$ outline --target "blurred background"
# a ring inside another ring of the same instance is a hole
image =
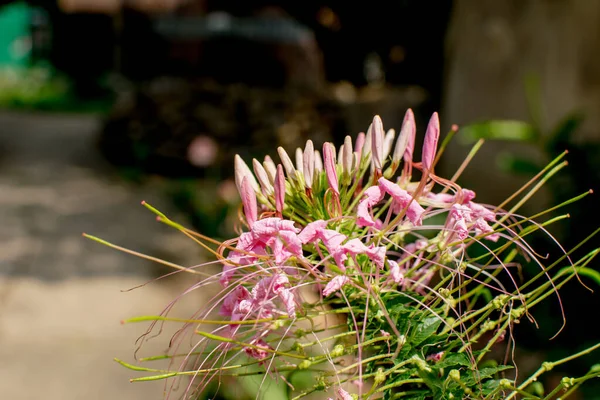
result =
[[[160,265],[106,248],[80,237],[84,231],[137,251],[191,267],[209,259],[190,240],[160,224],[138,202],[145,200],[178,221],[219,239],[231,237],[239,199],[231,179],[234,154],[240,154],[245,160],[270,154],[280,145],[291,151],[310,137],[318,148],[325,140],[341,144],[344,136],[366,130],[374,114],[381,114],[386,128],[400,128],[406,107],[415,110],[421,138],[430,113],[440,110],[444,130],[454,122],[463,128],[441,161],[441,176],[451,176],[477,139],[488,139],[461,179],[462,186],[476,190],[480,202],[497,204],[537,173],[543,166],[567,148],[570,165],[535,197],[524,213],[535,213],[600,185],[600,2],[584,0],[402,0],[350,4],[342,1],[116,0],[0,1],[0,308],[0,390],[9,399],[153,399],[162,397],[163,383],[129,384],[135,374],[112,361],[113,356],[132,362],[134,343],[145,327],[118,324],[125,317],[156,313],[194,280],[179,275],[130,292],[121,292],[168,272]],[[556,297],[532,312],[540,327],[524,321],[516,332],[523,377],[544,360],[554,360],[600,340],[600,333],[591,328],[600,299],[575,282],[563,289],[562,302],[567,314],[567,327],[552,341],[563,322]],[[597,200],[592,195],[566,210],[572,217],[549,231],[570,249],[600,225]],[[568,364],[549,375],[548,380],[585,373],[598,359],[598,354]],[[188,316],[203,303],[199,293],[180,305],[178,316]],[[538,252],[554,257],[558,249],[542,237],[533,239]],[[168,333],[145,346],[142,353],[158,354],[167,344]],[[600,398],[597,387],[590,385],[580,398]],[[598,244],[597,238],[578,251],[579,256]],[[598,288],[597,282],[582,278],[589,287]],[[538,273],[526,268],[523,275]]]

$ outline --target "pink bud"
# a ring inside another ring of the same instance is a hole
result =
[[[396,133],[394,129],[390,129],[386,134],[384,139],[383,152],[383,161],[385,164],[385,161],[389,155],[390,154],[394,139],[395,139],[395,135]]]
[[[257,207],[256,194],[251,185],[248,177],[244,177],[242,181],[242,189],[241,194],[244,211],[248,225],[251,227],[257,219]]]
[[[285,178],[282,165],[280,163],[277,167],[277,171],[275,177],[274,188],[276,208],[276,211],[281,215],[283,211],[285,198]]]
[[[319,172],[323,171],[323,162],[321,156],[321,155],[318,150],[315,150],[314,165],[315,172]]]
[[[352,141],[350,136],[346,136],[343,147],[342,162],[344,177],[348,177],[352,174],[353,155]]]
[[[276,166],[271,157],[267,155],[264,159],[263,165],[271,183],[273,183],[275,178],[276,170]]]
[[[269,179],[269,177],[266,171],[262,165],[257,159],[253,159],[253,166],[254,172],[259,182],[262,192],[265,196],[269,196],[273,191],[273,187]]]
[[[295,169],[291,159],[283,147],[278,147],[278,149],[277,150],[283,165],[288,176],[292,181],[296,181],[296,169]]]
[[[371,146],[373,157],[374,166],[377,170],[381,171],[383,164],[384,140],[384,135],[385,135],[382,122],[380,117],[376,115],[373,120],[371,132]]]
[[[248,166],[239,155],[236,154],[234,159],[235,181],[238,190],[241,195],[241,186],[243,178],[246,177],[249,179],[249,182],[254,191],[257,192],[260,190],[257,182],[249,167]]]
[[[308,140],[305,147],[303,157],[304,157],[303,162],[303,169],[306,187],[311,188],[314,177],[315,165],[315,153],[313,143],[311,140]]]
[[[423,167],[430,172],[433,168],[433,165],[435,158],[437,150],[437,146],[440,133],[439,117],[436,111],[432,116],[429,122],[426,133],[423,145],[422,160]]]
[[[339,196],[338,178],[336,170],[335,147],[330,143],[326,142],[323,146],[323,150],[324,166],[328,183],[331,189]]]
[[[405,162],[412,162],[415,143],[416,131],[416,125],[414,115],[412,109],[407,109],[404,119],[400,136],[406,135],[406,145],[404,153],[404,158]]]
[[[360,163],[363,147],[364,147],[366,135],[362,132],[360,132],[357,137],[355,143],[354,149],[358,156],[358,160]]]
[[[303,172],[304,169],[303,164],[303,153],[302,149],[298,148],[297,148],[295,152],[296,170],[300,172]]]

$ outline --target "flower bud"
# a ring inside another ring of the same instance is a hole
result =
[[[273,183],[275,179],[276,170],[276,166],[274,162],[271,157],[267,155],[264,159],[263,164],[263,165],[271,183]]]
[[[283,211],[285,198],[285,178],[282,165],[278,163],[277,167],[277,171],[275,177],[274,187],[275,201],[276,211],[281,215]]]
[[[240,194],[242,193],[242,182],[244,177],[248,177],[249,183],[254,191],[257,192],[260,190],[257,182],[252,172],[248,166],[239,155],[236,154],[234,162],[235,178],[235,182],[237,187]]]
[[[242,186],[241,195],[242,201],[247,223],[251,228],[255,221],[256,223],[258,213],[257,210],[257,206],[256,193],[252,187],[249,179],[246,175],[242,181],[241,188]]]
[[[423,168],[429,171],[433,171],[433,163],[434,163],[437,150],[437,146],[440,132],[439,117],[436,111],[432,116],[429,122],[426,133],[423,145],[422,160]]]
[[[329,186],[334,192],[335,194],[339,196],[338,178],[336,168],[335,151],[335,147],[330,143],[325,143],[323,146],[323,150],[324,166]]]
[[[291,159],[283,147],[278,147],[278,149],[277,150],[284,168],[287,175],[291,180],[296,181],[296,169],[295,169]]]
[[[415,143],[416,131],[416,125],[413,112],[411,109],[408,109],[405,115],[400,136],[406,135],[406,144],[404,152],[404,160],[408,163],[412,162]]]
[[[264,196],[268,196],[273,193],[273,187],[269,179],[269,177],[265,169],[261,163],[257,160],[253,158],[253,166],[254,172],[259,182],[262,192]]]
[[[384,142],[384,131],[382,122],[380,117],[376,115],[373,120],[371,127],[371,147],[374,166],[378,171],[381,171],[383,164]]]
[[[303,170],[306,188],[311,188],[314,177],[315,165],[315,153],[313,143],[311,140],[308,140],[305,147],[303,157]]]

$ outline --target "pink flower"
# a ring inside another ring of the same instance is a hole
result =
[[[398,284],[402,284],[404,280],[404,275],[398,263],[392,260],[388,259],[388,263],[390,267],[390,275],[393,281]]]
[[[384,196],[384,194],[378,186],[370,186],[364,193],[365,198],[358,204],[357,209],[357,225],[362,226],[374,226],[375,222],[370,214],[370,209],[382,200]]]
[[[254,346],[250,347],[245,347],[244,350],[248,356],[256,359],[260,361],[264,360],[268,357],[269,351],[267,351],[272,349],[263,339],[254,339],[250,344]]]
[[[409,193],[395,184],[384,178],[379,178],[378,183],[380,188],[390,195],[391,195],[394,201],[393,208],[396,213],[400,212],[404,209],[406,209],[406,216],[415,226],[422,225],[422,215],[425,211]]]
[[[231,316],[235,309],[241,301],[251,299],[250,293],[243,285],[239,285],[225,297],[219,313],[224,316]]]
[[[286,286],[289,282],[288,278],[282,274],[276,274],[271,277],[263,278],[252,290],[253,307],[258,308],[269,303],[274,296],[278,296],[282,301],[290,318],[295,317],[295,309],[296,305],[294,296]]]
[[[330,282],[329,281],[323,291],[323,296],[327,297],[328,296],[333,293],[341,289],[342,287],[350,282],[350,280],[347,276],[343,275],[337,275],[339,276],[335,276]]]
[[[428,171],[432,171],[435,158],[437,151],[437,146],[440,133],[440,129],[439,118],[436,111],[432,116],[429,122],[425,136],[423,145],[422,160],[423,167]]]
[[[327,222],[323,220],[318,220],[308,224],[298,235],[299,240],[304,244],[314,242],[318,237],[322,231],[327,226]]]

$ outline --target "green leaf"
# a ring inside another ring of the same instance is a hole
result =
[[[462,127],[460,133],[462,140],[468,143],[474,142],[480,139],[533,142],[538,139],[539,135],[532,125],[523,121],[509,120],[492,120],[473,124]]]
[[[478,370],[473,371],[472,377],[464,377],[464,383],[469,386],[482,381],[493,376],[499,372],[513,368],[512,366],[501,365],[493,367],[485,367]]]
[[[510,153],[503,153],[498,156],[498,164],[500,169],[509,173],[512,173],[529,176],[537,174],[542,168],[535,162],[530,159],[525,159],[520,157],[516,157]]]
[[[439,368],[440,369],[450,367],[464,366],[468,367],[472,365],[472,364],[466,354],[462,353],[454,353],[447,356],[439,362],[435,364],[435,368]]]
[[[413,347],[417,346],[435,334],[439,327],[442,321],[437,317],[433,316],[424,319],[420,322],[415,331],[415,332],[410,341]]]

